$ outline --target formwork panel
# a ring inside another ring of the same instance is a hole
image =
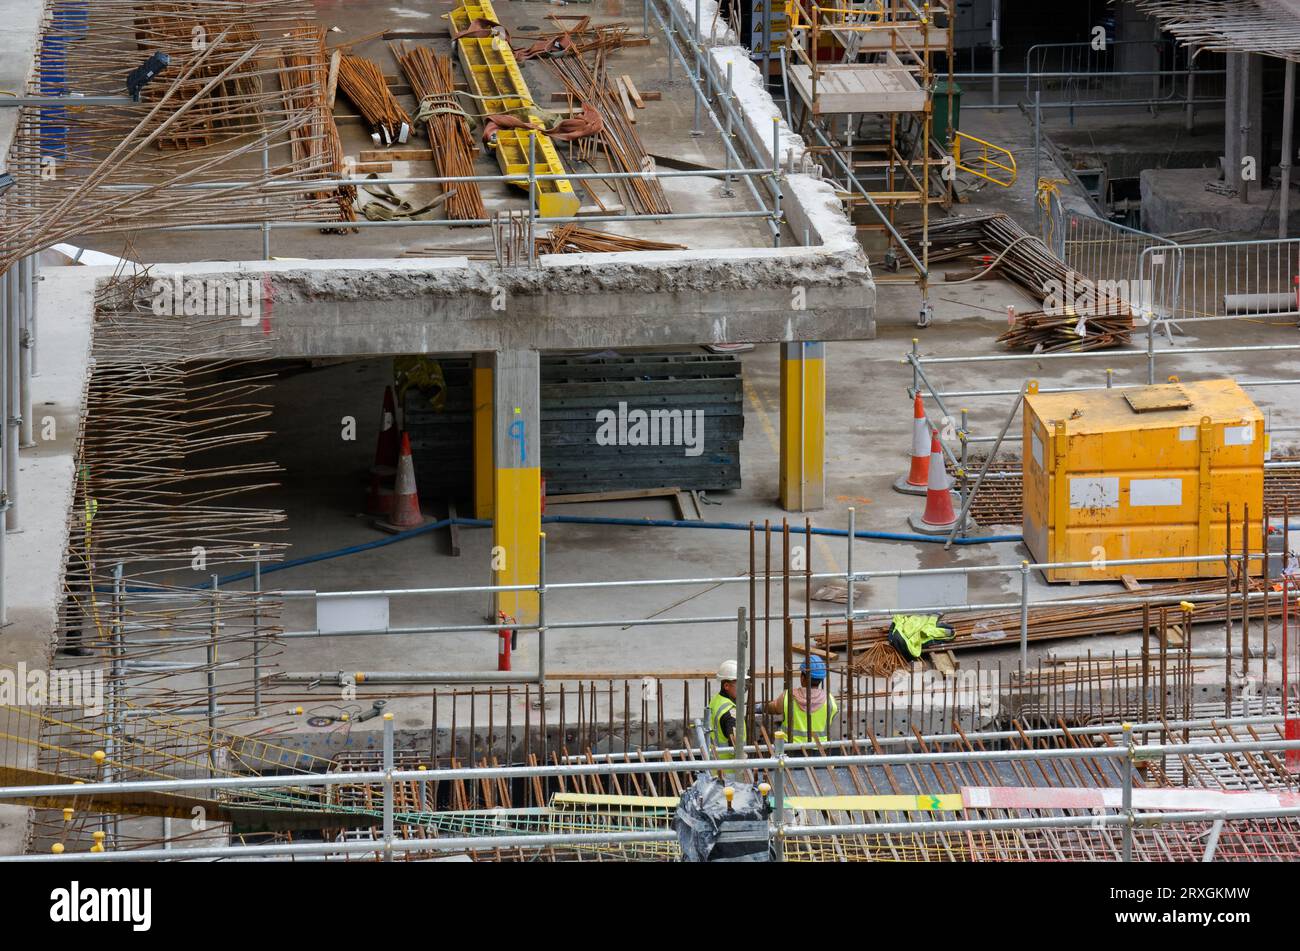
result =
[[[1198,382],[1059,393],[1028,393],[1024,416],[1024,540],[1039,562],[1088,562],[1085,567],[1045,571],[1048,581],[1115,580],[1125,573],[1142,579],[1222,576],[1222,563],[1110,566],[1116,560],[1223,554],[1228,545],[1241,549],[1240,521],[1247,506],[1257,516],[1262,515],[1265,447],[1263,414],[1241,388],[1230,378]],[[1251,550],[1262,549],[1261,524],[1255,519],[1248,532]],[[1230,517],[1235,527],[1228,539]]]

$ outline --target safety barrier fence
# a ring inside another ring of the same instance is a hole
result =
[[[1226,89],[1226,69],[1198,68],[1196,58],[1173,40],[1109,40],[1099,47],[1092,42],[1038,44],[1027,50],[1023,72],[962,72],[954,76],[966,88],[988,85],[995,93],[990,103],[963,102],[963,109],[997,109],[1006,107],[999,93],[1004,81],[1023,82],[1022,106],[1028,106],[1037,100],[1042,109],[1066,109],[1073,125],[1076,109],[1119,107],[1144,107],[1151,109],[1172,105],[1185,109],[1190,128],[1196,107],[1224,102]]]
[[[1222,823],[1240,820],[1300,818],[1300,807],[1279,796],[1276,804],[1242,803],[1242,807],[1169,811],[1141,810],[1134,806],[1135,772],[1139,763],[1192,756],[1227,756],[1244,753],[1287,754],[1300,748],[1300,740],[1266,739],[1138,743],[1137,733],[1165,729],[1169,724],[1120,724],[1120,744],[1108,746],[943,750],[923,749],[850,755],[792,756],[779,734],[769,756],[758,750],[721,748],[736,754],[735,758],[718,758],[716,749],[700,748],[701,759],[462,768],[395,769],[393,718],[385,716],[382,770],[263,776],[50,784],[0,787],[0,801],[60,797],[66,802],[145,793],[246,795],[282,789],[301,794],[340,785],[374,784],[382,788],[382,833],[377,839],[336,842],[286,842],[258,845],[5,856],[8,862],[190,860],[279,856],[375,856],[390,861],[401,852],[454,852],[573,847],[676,840],[676,833],[669,828],[549,834],[493,835],[411,839],[397,837],[397,823],[420,822],[427,814],[397,814],[395,788],[400,782],[413,784],[552,779],[598,776],[722,773],[727,776],[769,777],[772,811],[769,827],[778,860],[783,857],[786,842],[803,838],[1061,828],[1121,829],[1123,861],[1132,860],[1135,829],[1186,823]],[[950,820],[932,812],[924,820],[813,825],[799,823],[788,813],[787,790],[793,790],[792,770],[1004,763],[1060,763],[1072,761],[1113,762],[1119,771],[1121,800],[1117,809],[1081,810],[1079,815]],[[1206,860],[1213,857],[1213,845],[1206,848]]]

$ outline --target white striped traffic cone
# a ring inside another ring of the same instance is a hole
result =
[[[394,493],[392,515],[386,520],[376,520],[373,526],[387,532],[397,533],[421,526],[428,520],[421,513],[412,457],[409,434],[402,431]]]
[[[922,397],[918,391],[914,399],[913,435],[910,468],[907,474],[898,478],[893,484],[893,488],[900,493],[916,495],[926,495],[930,463],[930,428],[927,422]]]
[[[935,431],[932,436],[925,510],[921,516],[909,516],[909,524],[917,532],[928,534],[947,534],[957,522],[957,514],[954,510],[955,493],[951,491],[949,479],[945,469],[939,436]]]

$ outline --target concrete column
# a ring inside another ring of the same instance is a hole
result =
[[[787,511],[815,511],[824,507],[825,415],[825,344],[820,342],[796,343],[781,344],[780,391],[780,457],[779,502]]]
[[[541,524],[540,413],[540,353],[534,350],[502,351],[494,355],[492,374],[493,396],[494,495],[493,566],[496,585],[536,584],[539,578],[538,549]],[[539,601],[535,592],[506,592],[498,595],[496,609],[524,625],[537,622]]]
[[[474,518],[489,519],[493,518],[495,485],[494,477],[493,420],[493,355],[489,353],[474,354],[472,378],[473,432],[473,504]]]

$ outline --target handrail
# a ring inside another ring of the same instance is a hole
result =
[[[953,155],[957,168],[1004,188],[1009,188],[1014,185],[1018,177],[1018,169],[1014,155],[1009,150],[978,137],[954,129]],[[977,155],[969,160],[972,164],[964,164],[961,147],[964,139],[979,146],[980,150]],[[994,171],[1006,172],[1008,178],[998,177]]]

